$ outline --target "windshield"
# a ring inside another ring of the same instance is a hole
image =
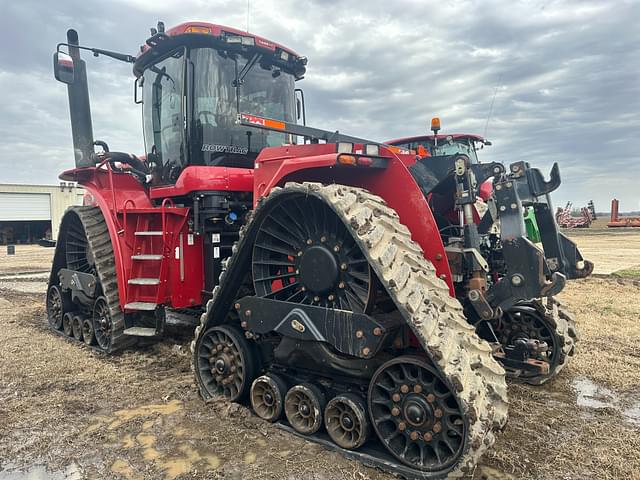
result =
[[[196,48],[189,53],[194,74],[192,108],[193,113],[192,122],[193,137],[192,154],[192,163],[204,165],[218,165],[244,167],[253,167],[253,162],[258,152],[265,147],[278,146],[291,142],[289,136],[283,133],[244,127],[236,123],[237,117],[236,93],[234,85],[236,70],[240,72],[248,61],[244,56],[237,56],[237,62],[230,56],[211,48]],[[240,111],[287,122],[294,122],[294,79],[292,75],[258,61],[247,73],[240,87]]]
[[[471,159],[472,163],[477,163],[476,151],[473,145],[469,143],[469,139],[457,139],[449,141],[439,141],[437,146],[432,145],[430,149],[432,156],[443,156],[459,154],[465,154]]]
[[[397,146],[411,150],[418,151],[420,146],[424,147],[429,152],[430,156],[446,156],[458,154],[464,154],[468,156],[472,163],[478,163],[478,159],[474,142],[468,138],[451,138],[450,140],[444,139],[438,139],[438,144],[436,147],[433,140],[427,140],[415,141],[401,144],[397,144]]]

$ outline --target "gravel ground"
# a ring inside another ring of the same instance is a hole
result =
[[[188,340],[170,340],[108,357],[50,332],[46,325],[43,299],[47,276],[40,273],[48,269],[54,249],[19,246],[15,258],[0,254],[0,452],[0,480],[112,478],[139,479],[233,478],[312,479],[389,479],[393,477],[344,458],[256,419],[243,407],[220,401],[205,405],[196,394],[189,366]],[[594,278],[570,283],[559,298],[576,314],[581,336],[578,352],[556,380],[540,388],[510,384],[510,421],[494,448],[477,470],[475,478],[585,479],[640,478],[640,287],[638,281],[609,278]],[[639,262],[640,243],[629,249],[623,269]],[[577,237],[580,247],[592,236],[582,234]]]

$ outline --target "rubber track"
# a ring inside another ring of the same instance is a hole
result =
[[[493,358],[491,347],[477,336],[474,329],[466,320],[460,303],[450,296],[447,284],[438,278],[432,264],[424,258],[421,247],[411,240],[411,233],[399,220],[397,213],[386,205],[381,198],[359,188],[340,185],[325,186],[314,183],[287,183],[283,190],[314,195],[324,200],[337,213],[367,256],[372,267],[435,365],[454,391],[468,420],[468,435],[465,449],[458,462],[448,474],[450,479],[472,474],[480,456],[495,443],[494,432],[504,426],[507,420],[507,392],[504,368]],[[191,348],[195,358],[195,348],[198,338],[205,330],[219,287],[216,287],[198,326]],[[258,209],[267,203],[271,195],[282,192],[282,188],[275,188],[269,196],[259,202]],[[228,263],[232,265],[237,252],[235,247]],[[244,234],[250,222],[239,233]],[[219,281],[224,283],[225,271]],[[203,398],[207,399],[206,393],[200,391]],[[195,359],[192,367],[195,375]]]
[[[541,385],[556,377],[567,364],[570,356],[573,356],[575,352],[575,346],[578,339],[575,323],[571,315],[556,299],[549,297],[545,302],[541,300],[533,300],[533,305],[545,318],[549,326],[554,329],[554,332],[559,343],[560,351],[558,360],[551,368],[548,374],[535,377],[522,377],[522,382],[534,385]]]
[[[102,213],[98,207],[88,206],[81,206],[70,209],[77,214],[85,230],[89,245],[95,261],[95,265],[103,292],[109,307],[112,323],[112,339],[110,349],[105,353],[113,353],[136,343],[136,339],[123,334],[125,327],[124,314],[121,310],[113,249],[108,229]]]

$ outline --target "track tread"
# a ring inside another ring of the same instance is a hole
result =
[[[411,240],[411,233],[400,221],[396,212],[387,206],[383,199],[359,188],[341,185],[325,185],[314,183],[286,183],[284,190],[314,195],[323,199],[339,215],[367,256],[379,279],[386,284],[387,291],[434,363],[457,393],[457,397],[469,419],[469,431],[465,451],[453,470],[447,473],[451,479],[471,474],[480,457],[495,441],[494,431],[506,425],[508,403],[504,370],[492,356],[490,346],[476,335],[474,328],[466,321],[461,304],[450,296],[447,284],[437,277],[433,265],[424,259],[421,247]],[[196,345],[199,337],[205,330],[219,290],[216,286],[197,327],[191,349],[195,359]],[[258,204],[258,210],[275,194],[281,192],[283,188],[274,188],[268,197],[261,199]],[[238,244],[233,249],[234,254],[226,264],[233,265]],[[240,232],[241,239],[251,222],[247,222]],[[199,387],[201,396],[207,401],[209,395]],[[220,283],[225,282],[226,270],[220,275]],[[191,367],[195,374],[195,361]]]
[[[88,242],[95,259],[95,265],[103,292],[108,304],[113,325],[111,346],[106,353],[113,353],[128,347],[136,343],[136,338],[124,335],[125,325],[124,314],[121,310],[113,249],[107,226],[101,210],[97,207],[89,206],[71,207],[79,218],[85,230]]]

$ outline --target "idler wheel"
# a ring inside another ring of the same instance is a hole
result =
[[[73,321],[74,317],[72,313],[70,312],[66,312],[63,316],[62,325],[64,334],[69,337],[73,337]]]
[[[56,330],[60,330],[63,325],[63,316],[65,312],[65,304],[64,295],[59,286],[53,285],[49,287],[47,294],[47,301],[46,305],[48,322],[51,327]]]
[[[367,440],[370,430],[370,425],[364,401],[356,395],[347,393],[335,397],[329,401],[325,410],[324,421],[326,429],[329,435],[334,442],[341,447],[347,449],[356,449],[362,446]]]
[[[307,435],[313,434],[318,431],[322,424],[323,413],[326,403],[324,395],[320,389],[311,384],[305,383],[306,384],[296,385],[289,390],[285,398],[285,410],[286,418],[294,429],[300,433]]]
[[[107,301],[105,297],[99,297],[94,304],[93,315],[92,319],[94,332],[98,346],[108,352],[112,341],[112,333],[113,325]]]
[[[73,337],[79,341],[83,341],[83,319],[77,315],[73,317],[72,324],[72,329]]]
[[[84,343],[90,346],[95,345],[96,341],[94,331],[92,319],[89,318],[85,318],[82,323],[82,336]]]
[[[426,358],[410,356],[401,356],[386,362],[374,373],[369,387],[368,404],[373,427],[381,442],[393,456],[403,463],[421,471],[444,475],[459,459],[463,452],[467,436],[468,422],[459,404],[454,391],[441,377],[439,373]]]
[[[273,422],[279,419],[284,409],[284,399],[286,391],[286,384],[281,378],[275,375],[269,374],[257,378],[253,383],[251,389],[250,398],[253,409],[258,416],[268,421]]]
[[[222,325],[211,328],[203,334],[202,338],[197,347],[197,363],[200,377],[206,390],[209,395],[223,395],[232,401],[240,400],[249,394],[252,383],[257,373],[257,363],[255,350],[255,345],[247,339],[237,327],[229,325]]]

